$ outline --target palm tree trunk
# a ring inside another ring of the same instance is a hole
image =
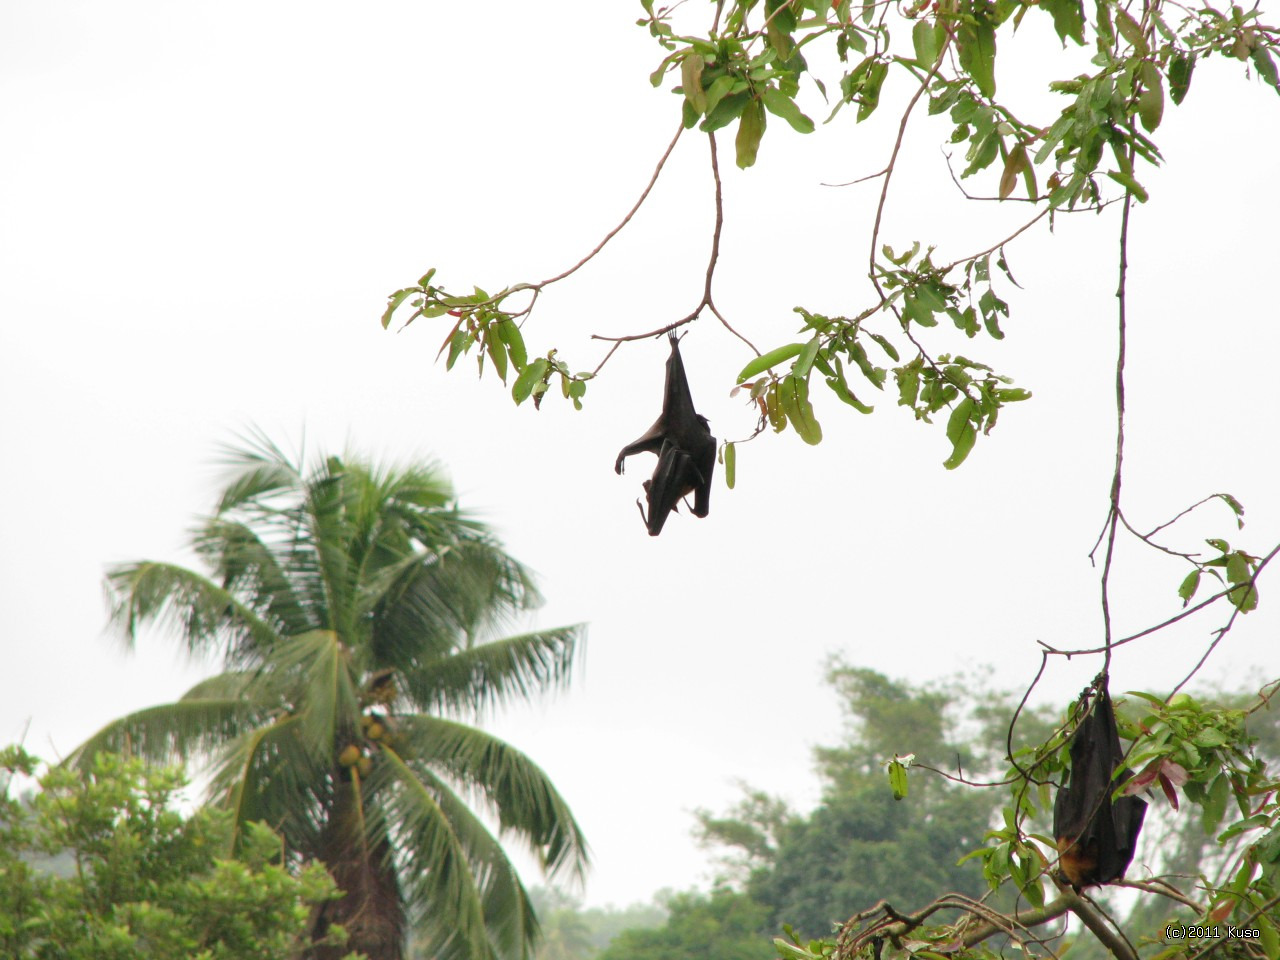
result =
[[[331,924],[340,924],[349,935],[345,946],[314,945],[306,955],[307,960],[339,960],[352,951],[363,952],[369,960],[404,960],[405,918],[402,898],[391,857],[391,850],[385,840],[370,841],[357,801],[356,784],[350,781],[349,770],[340,768],[334,772],[335,796],[319,842],[320,856],[344,896],[321,905],[316,912],[311,929],[313,940],[323,937]]]

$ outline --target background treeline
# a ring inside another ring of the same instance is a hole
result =
[[[905,743],[916,749],[915,763],[978,781],[1000,765],[1014,699],[975,680],[920,687],[833,660],[827,674],[848,720],[840,743],[814,749],[822,799],[805,814],[764,790],[744,786],[742,799],[725,813],[697,812],[697,840],[716,853],[718,875],[709,891],[659,892],[650,904],[586,909],[574,895],[552,887],[533,888],[531,898],[543,929],[535,960],[666,960],[677,957],[742,960],[777,956],[771,940],[789,925],[800,938],[826,936],[857,907],[886,900],[907,912],[949,890],[978,898],[988,892],[976,860],[957,865],[963,855],[979,846],[1005,798],[1002,789],[973,789],[923,769],[913,770],[908,798],[894,801],[882,763]],[[0,953],[7,957],[199,957],[211,960],[265,960],[301,949],[314,910],[337,894],[333,882],[315,865],[299,873],[285,868],[279,839],[265,826],[255,827],[252,841],[235,859],[225,855],[229,826],[226,816],[205,807],[186,817],[172,809],[182,778],[104,753],[89,773],[54,767],[34,790],[35,759],[12,747],[4,754],[5,788],[0,815]],[[1188,875],[1211,873],[1221,854],[1190,810],[1181,815],[1156,799],[1137,861],[1158,856],[1162,870]],[[1135,901],[1110,894],[1110,907],[1141,930],[1173,919],[1168,903],[1148,898]],[[1018,719],[1019,741],[1033,742],[1047,737],[1057,712],[1046,707]],[[1280,756],[1280,729],[1263,714],[1254,731],[1260,755],[1272,763]],[[1084,936],[1071,955],[1086,960],[1103,956],[1095,940]],[[1017,904],[1001,889],[992,904],[1005,909]],[[1225,703],[1246,698],[1219,691],[1212,699]]]

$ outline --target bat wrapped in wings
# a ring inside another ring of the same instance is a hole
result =
[[[1054,806],[1054,835],[1059,853],[1059,870],[1073,888],[1107,884],[1122,878],[1133,857],[1146,809],[1146,801],[1135,795],[1112,799],[1118,786],[1132,776],[1131,771],[1122,768],[1124,755],[1119,739],[1113,706],[1108,691],[1108,678],[1104,673],[1082,695],[1075,713],[1080,719],[1070,744],[1070,777],[1059,789]],[[1088,704],[1095,689],[1091,710]]]
[[[656,453],[658,460],[652,478],[644,483],[649,512],[640,509],[650,536],[658,536],[669,513],[676,511],[679,499],[694,493],[693,515],[701,518],[708,515],[710,490],[716,455],[716,440],[711,434],[707,420],[698,414],[694,408],[679,349],[678,338],[670,331],[671,353],[667,361],[662,414],[642,436],[622,449],[615,462],[615,472],[622,475],[626,457],[643,452]]]

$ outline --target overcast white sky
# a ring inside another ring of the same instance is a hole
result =
[[[494,382],[432,364],[443,330],[424,321],[397,335],[377,325],[386,295],[432,267],[457,291],[544,278],[576,262],[630,206],[676,126],[678,101],[646,80],[662,54],[634,23],[639,4],[121,2],[11,0],[0,8],[0,496],[0,738],[57,757],[116,715],[177,696],[210,667],[183,662],[165,636],[147,636],[131,657],[105,635],[100,583],[106,564],[145,557],[187,559],[183,537],[218,489],[217,446],[257,423],[288,447],[352,448],[396,460],[430,454],[448,465],[465,505],[489,518],[513,553],[539,572],[548,601],[536,623],[589,622],[585,669],[565,696],[496,718],[492,727],[538,759],[571,801],[595,849],[587,902],[623,903],[708,880],[709,864],[689,838],[693,808],[724,809],[743,780],[808,806],[817,797],[809,750],[839,736],[840,714],[820,675],[828,654],[919,683],[990,663],[1000,686],[1024,687],[1039,664],[1037,639],[1065,648],[1099,641],[1098,579],[1086,556],[1103,521],[1112,459],[1115,215],[1066,217],[1008,250],[1023,292],[1003,288],[1014,309],[1006,341],[963,346],[1035,391],[955,473],[942,470],[946,439],[881,396],[872,418],[817,397],[826,442],[809,449],[791,432],[740,448],[738,489],[716,482],[709,519],[672,518],[660,539],[647,538],[633,504],[648,465],[616,478],[612,459],[657,413],[666,345],[644,341],[617,354],[577,414],[557,401],[515,409]],[[1260,554],[1278,542],[1275,255],[1280,101],[1230,60],[1199,67],[1188,99],[1158,131],[1169,165],[1145,176],[1154,201],[1134,212],[1126,504],[1134,521],[1149,528],[1203,495],[1228,489],[1245,503],[1249,525],[1238,535],[1224,509],[1189,522],[1177,546],[1220,534]],[[883,167],[895,94],[860,128],[848,114],[806,139],[774,121],[752,171],[732,166],[732,136],[722,137],[727,210],[717,301],[762,346],[791,340],[796,304],[835,314],[863,309],[866,238],[876,187],[824,188]],[[700,294],[711,222],[705,140],[688,135],[644,211],[598,262],[545,296],[525,334],[533,351],[557,344],[574,368],[591,369],[603,352],[584,335],[642,332],[687,314]],[[925,122],[913,129],[882,239],[899,246],[936,237],[941,261],[980,249],[1012,230],[1026,209],[957,203],[938,149],[950,127]],[[695,400],[719,437],[749,434],[753,415],[727,392],[748,354],[710,319],[692,328],[683,346]],[[1207,616],[1116,653],[1114,689],[1166,690],[1189,670],[1219,619]],[[1178,562],[1124,547],[1116,576],[1118,630],[1136,630],[1177,610]],[[1229,684],[1280,673],[1269,579],[1260,611],[1241,622],[1210,661],[1206,675]],[[1053,664],[1043,694],[1064,702],[1099,668],[1081,659]],[[1005,89],[1063,56],[1044,44],[998,74]],[[805,107],[825,117],[810,87]]]

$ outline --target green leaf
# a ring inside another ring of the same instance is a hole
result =
[[[543,377],[549,368],[549,364],[546,358],[539,357],[525,366],[517,378],[512,388],[512,397],[518,405],[528,399],[535,385],[540,385]]]
[[[752,98],[744,107],[735,142],[737,166],[743,169],[751,167],[756,161],[759,145],[766,127],[765,111],[760,99]]]
[[[953,447],[952,453],[943,464],[946,469],[955,469],[965,460],[976,441],[976,430],[970,418],[975,404],[971,398],[965,397],[955,408],[949,418],[946,433]]]
[[[735,444],[731,442],[726,442],[724,449],[724,455],[725,476],[727,487],[732,490],[735,487],[736,479],[736,449]]]
[[[801,343],[793,343],[772,350],[748,363],[737,376],[737,383],[741,384],[751,377],[784,361],[799,356],[807,344]]]
[[[709,116],[715,109],[723,97],[730,92],[737,80],[733,75],[725,74],[716,78],[705,91],[706,101],[706,108],[704,112]]]
[[[474,340],[474,335],[458,327],[454,332],[450,340],[449,354],[446,364],[446,369],[450,370],[460,355],[468,350]]]
[[[895,376],[899,389],[899,405],[914,407],[917,401],[920,387],[920,372],[918,368],[913,366],[905,366],[895,370]]]
[[[1276,67],[1267,48],[1259,44],[1252,49],[1250,56],[1258,75],[1268,84],[1280,94],[1280,78],[1278,78]]]
[[[1032,396],[1031,392],[1022,388],[1003,388],[995,391],[995,397],[1001,403],[1017,402],[1026,400]]]
[[[1214,495],[1223,500],[1236,516],[1238,529],[1242,529],[1244,523],[1243,519],[1244,509],[1241,503],[1230,494],[1223,493]]]
[[[906,766],[896,759],[887,764],[888,779],[895,800],[904,799],[908,794],[909,785]]]
[[[886,371],[871,364],[864,348],[861,343],[855,341],[850,348],[849,354],[865,377],[878,389],[883,389],[883,385],[887,376]]]
[[[1250,612],[1256,608],[1258,603],[1258,592],[1256,586],[1246,586],[1242,585],[1231,590],[1228,594],[1228,599],[1242,614]]]
[[[1178,53],[1171,60],[1168,67],[1168,73],[1170,88],[1170,97],[1175,105],[1181,104],[1188,91],[1195,64],[1195,55],[1188,53]]]
[[[498,335],[507,346],[511,362],[518,371],[525,368],[527,361],[526,348],[518,325],[512,320],[508,318],[497,324]]]
[[[880,334],[872,333],[868,333],[868,336],[878,344],[892,360],[896,362],[900,359],[898,353],[890,341]]]
[[[724,95],[714,106],[709,106],[706,118],[698,127],[704,132],[712,132],[726,126],[741,115],[751,98],[749,94],[744,90]]]
[[[1158,69],[1149,61],[1143,61],[1141,71],[1144,88],[1137,101],[1137,111],[1143,127],[1148,133],[1153,132],[1161,122],[1164,105],[1163,79]]]
[[[996,88],[994,71],[996,54],[995,26],[984,17],[974,22],[961,22],[956,33],[960,63],[962,68],[971,76],[982,94],[989,98],[994,97]]]
[[[949,418],[945,434],[954,445],[962,433],[964,425],[968,424],[974,407],[974,401],[966,396],[953,410]]]
[[[815,336],[806,343],[792,368],[792,374],[803,379],[807,379],[822,343],[821,336]]]
[[[1140,202],[1145,203],[1148,199],[1148,194],[1144,187],[1135,179],[1129,174],[1116,171],[1107,171],[1107,176],[1123,186]]]
[[[1081,0],[1041,0],[1039,6],[1049,12],[1053,19],[1054,27],[1064,46],[1068,37],[1080,45],[1084,45],[1084,15]]]
[[[794,101],[775,88],[766,86],[762,94],[764,106],[772,113],[788,122],[796,131],[805,134],[813,132],[815,128],[814,122],[799,110]]]
[[[862,403],[852,392],[848,387],[845,377],[843,366],[838,357],[835,360],[835,368],[834,375],[827,377],[825,381],[831,390],[844,402],[864,414],[869,414],[874,411],[874,407]]]
[[[938,25],[926,18],[917,21],[912,31],[912,37],[917,65],[926,70],[931,69],[937,60],[939,50]]]
[[[811,445],[820,444],[822,437],[821,428],[815,418],[808,396],[808,381],[789,375],[781,380],[779,387],[779,397],[788,419],[805,442]]]
[[[1040,876],[1034,874],[1027,878],[1024,884],[1020,885],[1019,888],[1032,906],[1037,909],[1042,908],[1045,902],[1045,895]]]
[[[1018,174],[1029,166],[1025,145],[1019,143],[1009,154],[1000,180],[998,195],[1001,200],[1007,199],[1012,193],[1016,185]]]
[[[1140,25],[1129,13],[1122,8],[1117,6],[1115,10],[1116,17],[1115,22],[1116,27],[1121,36],[1133,47],[1138,57],[1145,57],[1149,52],[1149,48]]]
[[[782,432],[786,429],[787,419],[782,407],[778,382],[771,382],[765,395],[767,415],[771,425],[776,433]]]
[[[496,329],[499,324],[491,324],[485,336],[485,347],[501,380],[505,386],[508,366],[508,359],[505,345]]]
[[[1231,739],[1222,731],[1214,727],[1205,727],[1196,734],[1192,739],[1196,746],[1206,749],[1212,749],[1227,745]]]
[[[1195,569],[1185,577],[1178,589],[1178,596],[1184,601],[1183,606],[1186,607],[1191,599],[1197,591],[1200,583],[1201,572],[1199,569]]]
[[[888,74],[888,64],[878,59],[870,63],[859,94],[860,101],[856,119],[859,123],[866,119],[877,108],[883,84]]]
[[[1264,915],[1258,915],[1256,919],[1259,935],[1259,941],[1265,956],[1270,960],[1280,960],[1280,931],[1272,920]]]
[[[1244,554],[1238,551],[1229,555],[1227,559],[1226,574],[1229,581],[1234,584],[1242,583],[1248,581],[1251,575],[1248,562]]]
[[[907,318],[922,326],[928,327],[937,326],[937,321],[930,309],[921,302],[920,296],[916,293],[907,293],[903,300],[903,311]]]
[[[681,68],[682,86],[685,99],[694,111],[699,115],[706,113],[708,100],[706,92],[702,85],[702,75],[705,62],[701,55],[691,52],[681,60]]]
[[[791,56],[795,45],[789,33],[796,28],[796,18],[789,5],[789,0],[773,0],[766,3],[765,9],[767,18],[766,35],[769,45],[776,53],[780,60],[788,60]]]
[[[387,307],[381,318],[381,324],[384,329],[387,328],[395,311],[407,298],[415,293],[421,292],[419,288],[406,288],[395,291],[389,298]]]

